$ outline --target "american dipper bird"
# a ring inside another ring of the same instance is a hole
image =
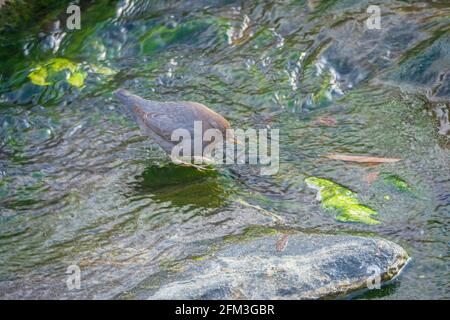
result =
[[[218,129],[222,134],[223,142],[227,138],[230,143],[244,145],[232,134],[226,135],[226,130],[230,128],[229,122],[223,117],[200,103],[180,101],[174,102],[161,102],[144,99],[123,89],[119,89],[113,93],[121,102],[125,104],[136,121],[139,125],[143,133],[151,137],[171,156],[172,149],[178,142],[171,141],[171,136],[173,131],[180,128],[188,130],[193,138],[194,134],[194,121],[202,121],[202,133],[208,129]],[[282,218],[271,212],[257,206],[247,203],[244,199],[238,198],[237,201],[241,204],[258,210],[278,221],[282,221]],[[205,169],[194,164],[173,159],[178,163],[183,165],[192,166],[200,170]],[[210,145],[210,141],[205,144]]]
[[[151,137],[164,151],[170,155],[174,146],[180,141],[171,141],[172,132],[177,129],[185,129],[189,131],[192,139],[194,139],[194,121],[201,121],[202,125],[202,138],[204,132],[209,129],[217,129],[222,133],[223,141],[226,141],[226,129],[230,128],[229,122],[222,116],[200,103],[184,101],[166,102],[162,102],[144,99],[124,89],[118,89],[114,93],[117,98],[124,104],[125,104],[143,132],[145,134]],[[204,141],[202,149],[207,145],[212,142]],[[235,141],[233,136],[229,134],[229,140]]]

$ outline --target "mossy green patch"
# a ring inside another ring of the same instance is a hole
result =
[[[197,261],[202,261],[206,259],[208,257],[205,255],[201,256],[192,256],[188,257],[192,260]]]
[[[326,208],[345,207],[351,205],[356,205],[360,202],[355,197],[349,196],[344,193],[342,194],[338,194],[328,197],[324,198],[322,202],[322,205]]]
[[[28,76],[33,84],[41,86],[46,86],[52,84],[49,82],[47,82],[48,72],[46,68],[44,67],[38,66],[36,69],[31,72]]]
[[[65,81],[73,87],[80,88],[84,86],[85,79],[87,78],[88,74],[85,70],[86,69],[90,72],[106,76],[115,75],[115,71],[107,67],[92,65],[87,65],[84,69],[82,64],[74,62],[66,58],[53,58],[35,67],[33,71],[29,73],[28,77],[33,84],[40,86],[46,86],[58,83],[59,82]]]
[[[79,88],[83,86],[84,85],[84,81],[87,76],[87,74],[86,73],[82,71],[78,71],[73,73],[68,77],[67,82],[71,85]]]
[[[61,75],[64,75],[63,72],[68,72],[68,77],[63,77],[67,82],[73,86],[79,87],[83,86],[84,80],[86,78],[86,74],[82,71],[80,65],[69,60],[65,58],[54,58],[42,64],[37,66],[28,76],[33,84],[40,86],[45,86],[50,85],[61,80]],[[46,80],[51,79],[48,81]]]
[[[91,68],[93,72],[99,74],[103,75],[108,76],[116,74],[116,71],[110,68],[101,66],[91,65]]]
[[[65,58],[54,58],[49,61],[49,64],[54,71],[58,72],[66,69],[69,70],[74,73],[77,68],[77,64]]]
[[[411,189],[408,183],[404,180],[396,175],[392,174],[382,174],[383,182],[387,185],[393,187],[399,191],[411,191]]]
[[[379,224],[379,221],[372,218],[371,216],[377,214],[377,212],[370,208],[366,206],[359,204],[348,204],[340,208],[339,206],[340,214],[336,216],[336,220],[343,222],[357,222],[364,223],[370,225]]]
[[[313,93],[312,98],[314,105],[322,107],[327,106],[329,105],[332,100],[331,87],[331,83],[332,77],[330,73],[326,73],[323,78],[322,80],[322,84],[317,92]]]
[[[309,186],[308,187],[312,188],[316,190],[321,190],[328,187],[333,187],[338,186],[337,184],[329,180],[321,178],[313,177],[313,176],[305,179],[305,183]]]
[[[309,177],[304,180],[308,187],[318,191],[317,198],[321,201],[322,207],[326,210],[337,211],[336,220],[344,222],[356,222],[368,224],[370,225],[379,224],[380,222],[372,217],[373,215],[377,215],[376,211],[366,206],[359,203],[356,193],[332,181],[323,178],[313,177]]]

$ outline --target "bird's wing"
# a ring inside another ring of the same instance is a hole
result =
[[[169,115],[161,113],[153,112],[146,112],[143,121],[144,123],[149,129],[162,138],[167,141],[171,141],[172,134],[175,130],[181,128],[177,121],[177,119]]]
[[[182,101],[184,102],[168,102],[159,104],[160,109],[143,107],[145,115],[143,118],[146,126],[158,135],[169,141],[174,130],[182,128],[188,130],[193,138],[194,121],[202,121],[203,132],[211,127],[225,133],[225,129],[229,127],[228,122],[220,115],[198,103]]]
[[[203,105],[198,103],[192,102],[186,102],[186,104],[189,104],[196,113],[199,120],[202,120],[203,124],[203,129],[205,130],[210,128],[217,129],[222,132],[225,132],[226,129],[230,128],[228,121],[219,114]]]

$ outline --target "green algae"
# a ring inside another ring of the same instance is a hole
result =
[[[73,87],[82,88],[86,79],[89,74],[83,69],[83,64],[74,62],[66,58],[53,58],[45,62],[38,65],[28,74],[28,77],[32,83],[38,86],[48,86],[60,82],[64,80]],[[115,74],[114,70],[107,67],[94,65],[87,65],[88,69],[94,73],[105,76],[110,76]]]
[[[64,58],[54,58],[49,61],[49,64],[54,71],[58,72],[64,70],[70,70],[70,72],[75,72],[75,71],[77,68],[77,64],[76,64],[68,59]]]
[[[61,74],[67,72],[67,75],[64,77],[68,83],[72,86],[80,88],[84,85],[84,81],[87,75],[82,69],[80,64],[75,63],[65,58],[53,58],[46,62],[41,65],[38,65],[28,76],[33,84],[40,86],[47,86],[60,81]]]
[[[311,188],[315,189],[316,190],[321,190],[325,188],[329,188],[333,187],[338,186],[337,184],[329,180],[321,178],[313,177],[309,177],[305,179],[305,183]]]
[[[335,217],[337,220],[343,222],[357,222],[364,223],[370,225],[375,225],[381,223],[373,218],[372,219],[372,215],[379,214],[369,207],[359,204],[347,204],[347,205],[340,207],[341,213]]]
[[[33,84],[41,86],[46,86],[52,84],[49,82],[47,82],[48,72],[46,68],[44,67],[38,66],[36,69],[31,72],[30,73],[28,76]]]
[[[321,202],[323,209],[330,211],[337,211],[336,220],[343,222],[356,222],[371,225],[379,224],[380,222],[371,216],[379,214],[369,207],[359,203],[356,193],[332,181],[323,178],[313,177],[309,177],[304,180],[308,187],[318,191],[317,197]]]
[[[199,256],[196,255],[194,256],[187,257],[190,259],[194,261],[202,261],[206,260],[208,256],[204,255],[204,256],[201,255]]]
[[[408,182],[398,175],[392,173],[386,172],[380,174],[378,179],[376,180],[371,188],[374,190],[377,190],[377,192],[384,193],[383,200],[388,201],[401,197],[405,197],[405,196],[416,199],[421,199],[426,200],[417,193],[415,188]]]
[[[83,86],[84,85],[84,81],[87,76],[88,75],[84,72],[80,71],[81,72],[76,72],[71,74],[67,79],[67,82],[71,85],[79,88]]]
[[[404,180],[398,176],[394,174],[382,174],[382,178],[385,185],[392,187],[399,191],[410,192],[412,191],[410,185]]]
[[[358,201],[359,200],[354,197],[347,195],[344,193],[340,194],[336,194],[328,197],[324,197],[323,202],[322,201],[323,206],[327,208],[340,207],[344,207],[348,205],[359,205]]]
[[[116,74],[116,71],[110,68],[102,66],[91,65],[92,72],[95,73],[102,75],[109,76]]]
[[[322,79],[322,83],[318,91],[312,94],[312,102],[313,102],[315,106],[323,107],[329,105],[332,99],[331,88],[331,83],[332,77],[330,73],[326,73]]]

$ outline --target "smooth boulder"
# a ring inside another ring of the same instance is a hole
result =
[[[153,289],[149,288],[151,293],[148,299],[314,299],[342,295],[374,285],[378,275],[381,283],[388,281],[398,275],[408,260],[408,254],[399,245],[383,239],[343,235],[311,235],[299,233],[285,235],[275,234],[243,242],[225,244],[214,253],[201,259],[193,259],[188,265],[184,265],[179,272],[163,277]]]

